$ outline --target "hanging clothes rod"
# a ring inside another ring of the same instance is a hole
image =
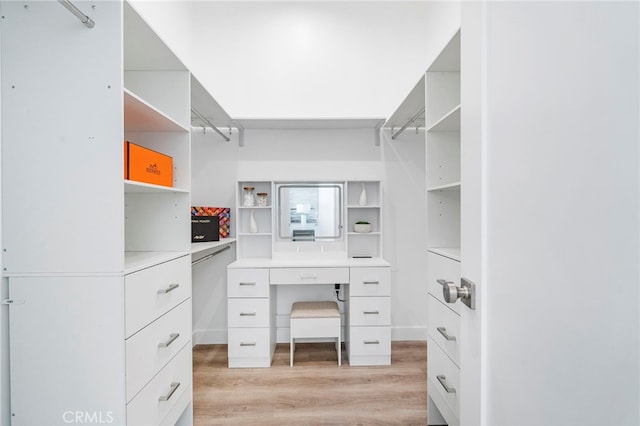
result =
[[[57,0],[61,4],[80,20],[86,27],[91,28],[95,27],[95,22],[88,16],[78,9],[71,1],[67,0]]]
[[[222,252],[231,248],[229,245],[228,245],[223,248],[219,250],[201,258],[194,261],[192,261],[192,266],[196,265],[207,260],[212,258]]]
[[[397,131],[393,134],[391,138],[393,140],[400,134],[411,124],[417,120],[421,115],[425,113],[425,107],[423,107],[420,111],[411,118]]]
[[[212,123],[195,109],[195,108],[191,107],[191,112],[197,116],[197,118],[204,122],[209,127],[215,131],[221,136],[228,142],[230,141],[230,138],[228,137]]]

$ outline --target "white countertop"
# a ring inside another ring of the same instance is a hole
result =
[[[250,258],[240,259],[228,265],[228,268],[284,268],[307,267],[326,268],[333,267],[386,267],[390,266],[389,262],[380,257],[370,258],[293,258],[286,258],[277,259],[267,258]]]

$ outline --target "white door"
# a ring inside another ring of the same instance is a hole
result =
[[[640,148],[640,7],[638,2],[462,2],[462,275],[477,283],[477,307],[475,312],[461,305],[461,425],[639,424],[640,331],[639,327],[640,251]]]

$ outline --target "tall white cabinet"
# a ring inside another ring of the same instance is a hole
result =
[[[11,414],[13,425],[86,423],[143,424],[174,424],[180,419],[188,423],[191,416],[191,356],[190,157],[191,107],[210,99],[214,109],[218,107],[193,76],[128,3],[119,0],[77,4],[97,25],[89,29],[57,2],[0,3],[2,15],[2,220],[3,276],[9,280],[10,312]],[[123,152],[124,139],[173,157],[173,185],[168,187],[124,180]]]

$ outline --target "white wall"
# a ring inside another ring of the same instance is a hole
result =
[[[459,24],[459,4],[454,1],[236,1],[138,1],[134,2],[141,13],[227,111],[233,118],[388,117],[406,96],[432,59],[436,48],[441,46],[442,34],[452,34],[449,29]]]
[[[381,146],[375,146],[374,129],[345,129],[339,130],[247,130],[245,136],[245,147],[238,147],[237,136],[230,142],[224,142],[217,134],[196,132],[193,138],[193,172],[192,202],[196,205],[235,206],[234,193],[237,180],[322,180],[378,179],[383,181],[384,255],[392,264],[392,338],[396,340],[417,340],[426,338],[426,318],[424,285],[421,281],[425,251],[415,237],[425,235],[424,168],[424,134],[416,135],[409,131],[400,139],[392,142],[386,137],[382,138]],[[227,252],[194,267],[194,329],[197,343],[226,342],[226,284],[223,278],[225,265],[233,260],[233,254]],[[232,227],[235,234],[235,211],[232,211]],[[332,289],[325,296],[333,298]]]

